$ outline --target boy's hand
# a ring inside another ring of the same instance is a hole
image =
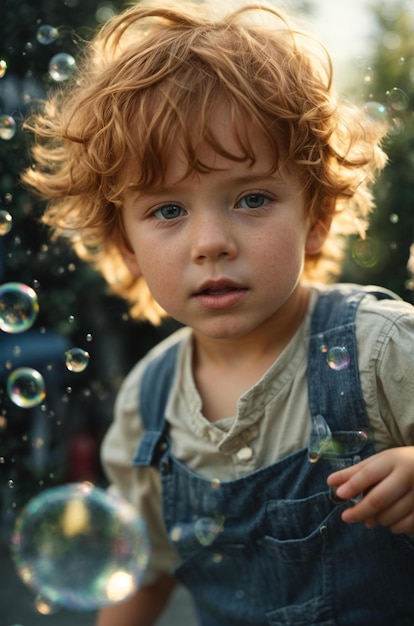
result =
[[[364,460],[346,469],[335,472],[328,477],[328,485],[336,489],[336,495],[343,500],[348,500],[356,497],[362,493],[362,499],[353,506],[344,510],[342,514],[343,521],[351,523],[358,522],[364,522],[367,528],[372,528],[378,525],[388,526],[392,532],[414,534],[414,446],[387,449]]]

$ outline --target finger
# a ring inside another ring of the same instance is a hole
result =
[[[404,533],[413,536],[414,534],[414,513],[412,509],[411,512],[407,516],[400,520],[396,523],[390,526],[390,530],[395,534],[400,534]]]
[[[342,475],[347,479],[335,489],[339,498],[346,499],[350,499],[355,497],[362,492],[366,492],[385,479],[392,471],[393,467],[388,463],[382,462],[375,457],[371,457],[357,464],[351,468],[346,469],[347,475]],[[353,472],[348,472],[348,469],[353,469]]]
[[[383,513],[387,510],[399,500],[405,497],[407,488],[392,476],[384,480],[369,491],[358,503],[344,511],[342,515],[343,520],[351,523],[358,522],[366,522],[372,518],[376,520],[379,519],[379,515]],[[339,487],[337,493],[339,497],[344,497],[339,493]]]
[[[349,466],[333,472],[328,476],[327,481],[330,486],[336,486],[347,481],[357,472],[375,457],[371,457],[364,460],[362,460]]]
[[[347,481],[352,475],[356,471],[355,468],[357,466],[351,466],[351,467],[331,473],[328,477],[327,480],[328,485],[332,487],[336,487]]]
[[[376,517],[377,523],[385,526],[392,527],[397,525],[402,521],[414,513],[413,500],[413,495],[411,491],[405,494],[405,495],[394,502],[391,506],[379,513]]]

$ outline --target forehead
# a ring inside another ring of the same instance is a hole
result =
[[[187,138],[178,136],[176,140],[165,155],[165,182],[176,181],[184,179],[195,172],[202,173],[213,171],[225,171],[238,169],[257,168],[267,172],[277,171],[282,150],[282,138],[271,141],[268,135],[252,120],[245,114],[239,111],[236,115],[224,106],[218,106],[209,120],[203,125],[197,120],[189,123],[188,134]]]

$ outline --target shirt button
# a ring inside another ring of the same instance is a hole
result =
[[[237,451],[236,456],[239,461],[249,461],[252,457],[253,456],[253,452],[252,448],[251,448],[247,446],[243,447]]]

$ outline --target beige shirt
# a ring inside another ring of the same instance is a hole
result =
[[[176,552],[168,541],[162,518],[159,471],[155,468],[134,468],[131,463],[142,433],[138,402],[140,380],[147,362],[174,342],[181,340],[176,373],[167,408],[173,454],[191,470],[215,481],[235,479],[268,465],[308,444],[311,423],[308,405],[307,376],[307,355],[311,313],[319,291],[313,287],[308,312],[300,327],[283,352],[256,384],[239,398],[237,414],[211,424],[201,413],[201,401],[192,376],[192,334],[189,328],[182,329],[158,345],[135,366],[125,380],[116,400],[114,420],[102,444],[102,461],[112,489],[135,505],[147,523],[152,544],[152,556],[147,576],[148,582],[162,572],[170,572],[178,560]],[[361,386],[377,452],[393,446],[414,445],[414,308],[404,301],[384,300],[378,301],[372,296],[366,296],[357,310],[356,330]]]

